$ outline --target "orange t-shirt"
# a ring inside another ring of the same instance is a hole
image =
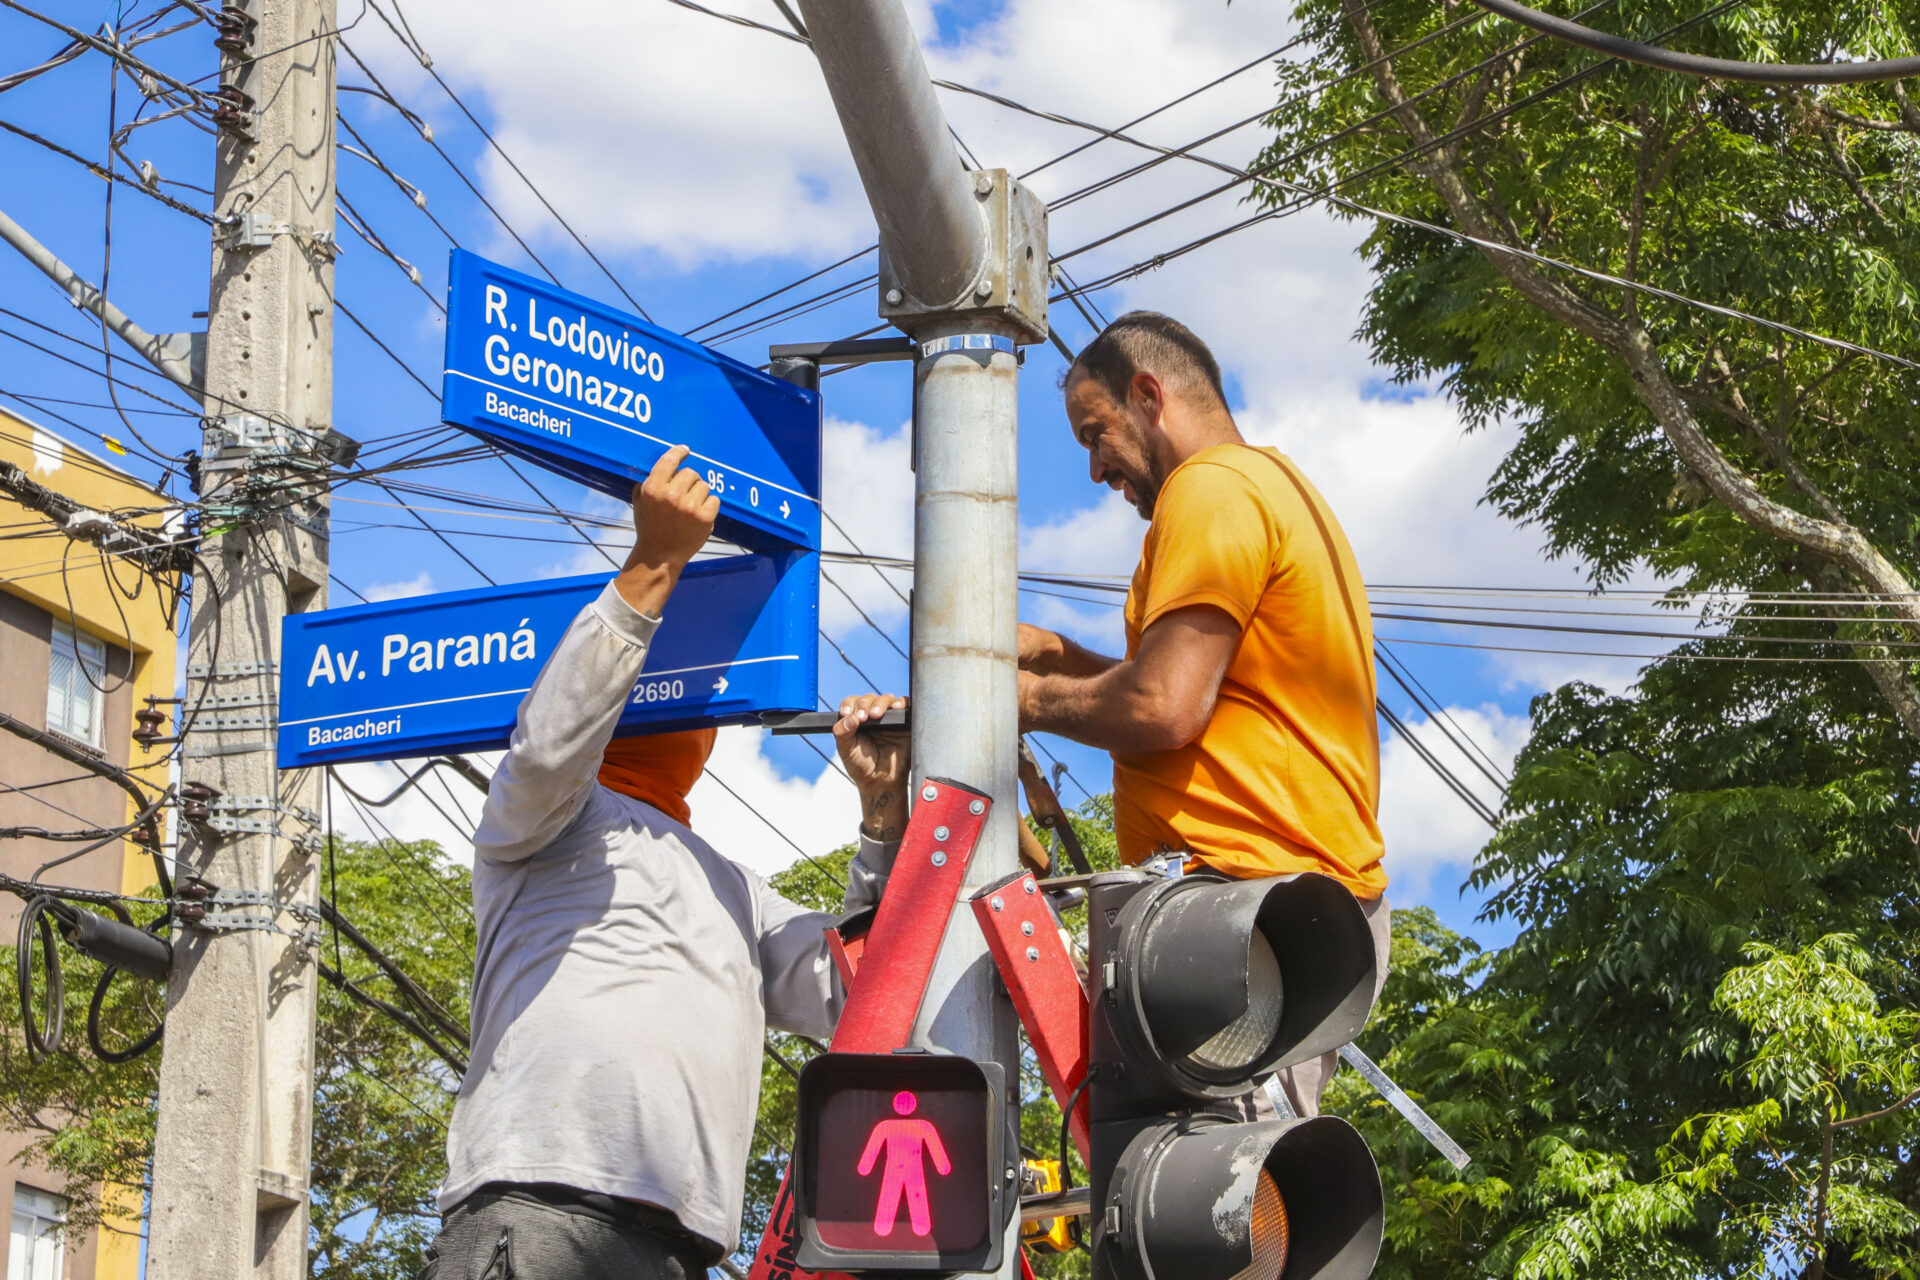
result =
[[[1380,773],[1371,618],[1362,580],[1349,544],[1323,498],[1288,459],[1274,450],[1231,444],[1202,450],[1173,471],[1162,488],[1126,605],[1127,657],[1136,656],[1142,633],[1167,612],[1192,605],[1217,606],[1242,626],[1242,639],[1222,681],[1212,721],[1196,740],[1179,750],[1114,756],[1114,791],[1118,850],[1130,864],[1163,849],[1188,851],[1221,873],[1245,878],[1314,870],[1334,876],[1361,898],[1378,898],[1387,886],[1377,815]]]

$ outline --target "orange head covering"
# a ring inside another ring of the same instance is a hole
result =
[[[650,805],[685,825],[691,818],[686,796],[701,774],[717,738],[717,729],[707,729],[628,737],[610,742],[597,777],[601,785]]]

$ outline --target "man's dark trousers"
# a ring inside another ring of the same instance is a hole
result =
[[[697,1238],[609,1214],[584,1211],[572,1204],[548,1202],[555,1198],[483,1188],[444,1214],[442,1231],[431,1247],[420,1280],[701,1280],[708,1271]]]

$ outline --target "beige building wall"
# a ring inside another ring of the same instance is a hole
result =
[[[133,741],[134,715],[150,696],[169,698],[175,694],[176,640],[163,611],[164,594],[150,578],[128,599],[139,577],[131,566],[114,565],[121,590],[110,581],[97,549],[52,530],[51,522],[0,494],[0,523],[7,535],[29,532],[36,521],[50,527],[46,536],[0,538],[0,710],[36,729],[46,729],[53,628],[57,620],[102,642],[107,654],[99,758],[136,773],[157,788],[167,784],[166,745],[150,750]],[[34,826],[52,830],[125,825],[139,810],[122,788],[9,732],[0,733],[0,826]],[[86,506],[159,529],[166,498],[115,466],[111,459],[0,408],[0,460],[19,466],[30,479]],[[137,1190],[108,1188],[108,1199],[127,1210],[117,1228],[66,1240],[65,1280],[135,1280],[140,1263],[140,1198]],[[150,855],[130,841],[118,841],[46,874],[49,882],[130,893],[144,892],[155,884]],[[17,1183],[58,1194],[63,1180],[22,1163],[19,1152],[37,1135],[0,1132],[0,1204],[12,1207]],[[76,846],[26,838],[0,841],[0,870],[21,877]],[[0,894],[0,937],[12,942],[22,903],[10,894]],[[8,1275],[10,1238],[0,1233],[0,1279]],[[69,1029],[87,996],[68,991]]]

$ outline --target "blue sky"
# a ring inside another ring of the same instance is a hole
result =
[[[481,0],[408,0],[404,15],[440,74],[659,324],[709,339],[767,306],[715,328],[704,322],[870,244],[874,231],[816,71],[804,47],[652,0],[583,0],[560,8]],[[1240,234],[1093,297],[1104,316],[1145,305],[1183,317],[1217,348],[1243,431],[1296,457],[1341,513],[1379,603],[1440,586],[1578,588],[1579,566],[1544,562],[1534,532],[1514,528],[1477,503],[1506,436],[1465,434],[1451,408],[1427,388],[1391,386],[1352,338],[1367,280],[1354,251],[1364,229],[1311,211]],[[364,225],[420,276],[420,286],[340,220],[336,294],[399,362],[341,317],[336,322],[335,425],[368,446],[436,423],[438,402],[400,364],[438,388],[448,239],[524,271],[540,269],[461,179],[464,172],[565,286],[619,304],[617,292],[374,12],[345,0],[346,44],[431,131],[459,172],[379,97],[343,92],[340,112],[374,155],[426,197],[426,209],[366,158],[342,152],[338,188]],[[1175,0],[916,0],[910,6],[937,75],[1113,127],[1283,44],[1293,32],[1285,6],[1261,0],[1196,5]],[[1022,568],[1126,575],[1145,526],[1114,496],[1093,487],[1057,404],[1058,353],[1031,347],[1021,389]],[[0,250],[1,333],[27,336],[84,369],[0,335],[0,387],[10,408],[97,447],[101,435],[129,446],[134,470],[160,475],[104,396],[98,330],[18,256]],[[828,508],[869,553],[910,553],[911,478],[906,469],[907,368],[880,364],[826,380]],[[1503,930],[1471,921],[1477,902],[1456,892],[1485,830],[1398,742],[1387,742],[1383,810],[1396,903],[1430,902],[1450,923],[1496,942]],[[1402,644],[1395,651],[1503,766],[1521,741],[1532,695],[1575,676],[1623,687],[1630,661]],[[124,186],[113,195],[111,298],[150,330],[194,329],[207,300],[207,228]],[[355,590],[376,598],[479,586],[477,573],[371,486],[354,485],[335,503],[334,573]],[[1,207],[89,279],[102,274],[106,184],[79,165],[0,132]],[[828,848],[852,831],[854,808],[806,747],[731,731],[713,767],[805,848]],[[423,514],[499,582],[587,571],[605,561],[553,519],[494,519],[422,498]],[[92,55],[0,94],[0,118],[96,161],[107,154],[109,67]],[[826,630],[852,661],[887,687],[904,686],[904,608],[874,571],[848,566],[828,569],[889,636],[878,635],[829,587],[822,598]],[[1056,211],[1051,233],[1059,253],[1215,185],[1217,172],[1172,162]],[[952,93],[943,98],[960,136],[985,164],[1026,170],[1088,139],[1086,133]],[[1236,193],[1207,202],[1067,262],[1076,280],[1099,277],[1246,216]],[[1271,104],[1273,75],[1263,64],[1138,127],[1140,137],[1174,147]],[[127,156],[153,163],[174,197],[204,208],[213,155],[209,135],[175,119],[131,133]],[[875,324],[873,291],[864,286],[821,308],[716,343],[755,365],[769,343],[842,337]],[[791,850],[719,791],[695,793],[696,820],[725,852],[766,870],[791,860]],[[1022,615],[1111,651],[1119,645],[1117,610],[1026,594]],[[1051,200],[1138,163],[1147,153],[1108,140],[1030,179]],[[178,454],[198,443],[194,420],[123,388],[128,418],[158,454]],[[53,54],[65,38],[24,15],[0,12],[1,74]],[[182,80],[210,76],[216,64],[208,30],[195,27],[139,50]],[[539,502],[495,461],[411,474],[451,490]],[[1594,646],[1383,621],[1381,636],[1561,649]],[[1493,791],[1385,680],[1388,701],[1490,800]],[[1088,792],[1105,790],[1110,772],[1101,753],[1048,741]],[[537,483],[562,508],[618,518],[613,504],[555,476]],[[1200,150],[1245,165],[1266,139],[1250,126]],[[830,700],[864,683],[823,644],[820,689]],[[865,256],[782,298],[795,301],[855,280],[872,269]],[[399,811],[403,829],[460,843],[443,820],[424,808]],[[115,349],[117,376],[180,404],[180,396]],[[1059,304],[1052,319],[1070,346],[1092,336],[1086,318]],[[116,10],[71,3],[50,11],[90,31]],[[718,0],[721,8],[780,25],[771,0]],[[122,77],[116,119],[124,127],[142,101],[138,85]],[[341,56],[343,85],[370,84],[351,56]],[[121,13],[122,26],[156,10],[149,0]]]

